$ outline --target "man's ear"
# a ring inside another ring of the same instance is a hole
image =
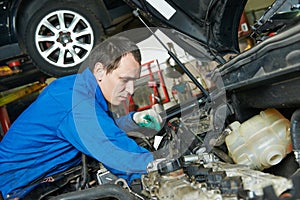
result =
[[[106,72],[104,67],[102,63],[98,62],[97,62],[94,67],[93,73],[97,80],[100,81],[101,81],[104,74]]]

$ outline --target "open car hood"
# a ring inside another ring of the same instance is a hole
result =
[[[197,58],[201,57],[206,58],[215,59],[229,53],[239,53],[238,38],[238,28],[241,16],[247,0],[225,0],[221,1],[213,0],[191,0],[187,1],[177,0],[167,0],[163,1],[151,0],[123,0],[134,8],[138,8],[143,16],[154,25],[174,29],[174,35],[167,35],[182,46],[186,46],[189,53]],[[204,49],[207,51],[201,51],[201,56],[198,48]],[[193,42],[193,47],[188,44]],[[190,37],[186,38],[182,33]],[[197,44],[195,47],[195,40]]]

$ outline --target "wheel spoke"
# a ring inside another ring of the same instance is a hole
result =
[[[46,50],[42,52],[41,53],[44,58],[46,58],[58,48],[59,48],[58,44],[56,43],[54,43],[51,47]]]
[[[77,46],[88,51],[92,49],[92,45],[91,44],[83,43],[79,41],[74,41],[73,44],[75,46]]]
[[[59,14],[57,14],[60,27],[61,30],[65,28],[66,28],[64,18],[64,13],[60,12],[57,13]]]
[[[49,30],[55,34],[59,31],[47,20],[44,20],[43,23],[43,25],[49,29]]]
[[[73,59],[75,63],[78,63],[82,60],[80,58],[75,51],[73,47],[69,47],[68,50],[72,56]]]
[[[68,28],[69,31],[72,32],[73,32],[74,29],[78,23],[80,19],[76,14],[73,19]]]
[[[57,37],[56,36],[52,36],[38,35],[36,39],[38,42],[56,42]]]
[[[66,52],[64,48],[61,48],[59,54],[57,62],[58,66],[59,64],[62,68],[64,64],[65,52],[66,54]]]
[[[73,33],[74,37],[76,38],[87,35],[91,35],[92,31],[91,28],[86,28],[84,29]]]

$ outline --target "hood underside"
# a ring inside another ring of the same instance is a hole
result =
[[[178,39],[178,32],[186,35],[190,37],[188,41],[192,40],[207,51],[202,53],[206,55],[194,55],[199,53],[196,46],[190,48],[190,52],[193,56],[200,57],[216,58],[218,56],[222,56],[228,53],[239,53],[238,38],[238,28],[241,16],[247,0],[188,0],[190,1],[174,0],[159,1],[153,0],[123,0],[134,8],[138,8],[144,17],[153,24],[157,26],[170,28],[174,29],[177,34],[171,35],[167,35],[183,46],[189,45],[183,43],[190,43],[180,37]]]

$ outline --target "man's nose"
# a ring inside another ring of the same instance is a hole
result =
[[[134,81],[129,81],[126,86],[126,90],[131,96],[134,92]]]

